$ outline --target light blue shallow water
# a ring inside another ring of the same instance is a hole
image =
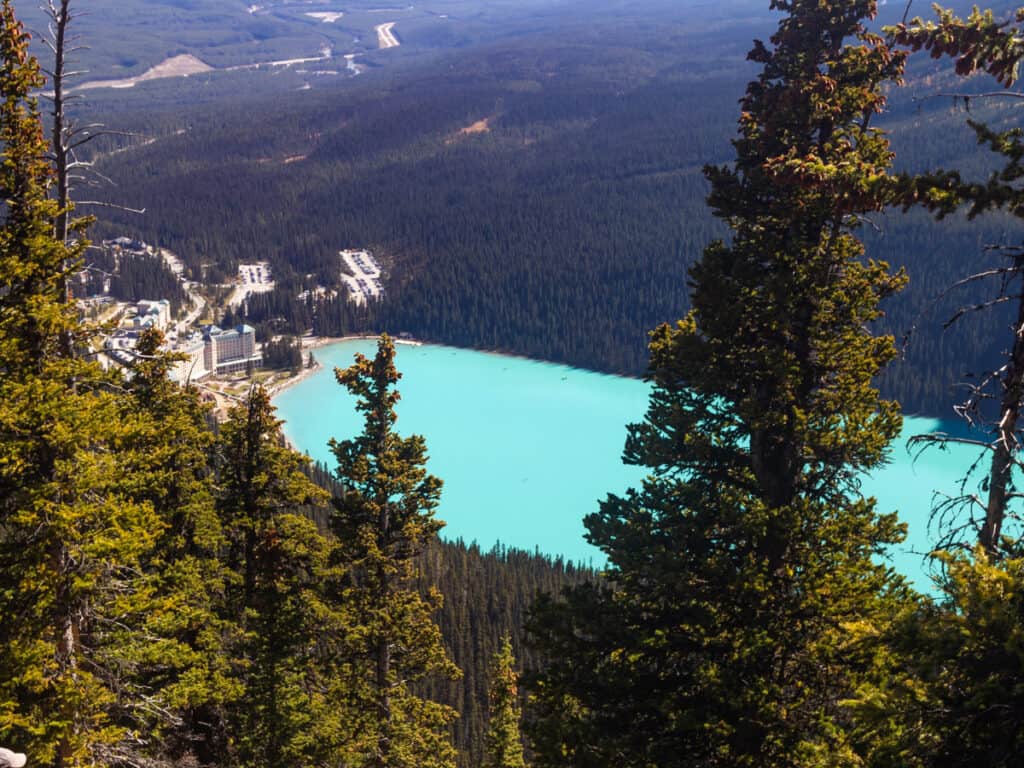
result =
[[[626,424],[643,419],[649,387],[643,382],[514,357],[432,345],[398,345],[397,364],[401,372],[398,432],[425,435],[430,456],[427,468],[445,481],[439,515],[446,522],[445,537],[477,541],[486,549],[496,542],[599,565],[602,553],[584,542],[582,519],[610,492],[621,492],[640,481],[643,471],[620,463]],[[907,542],[893,554],[893,565],[927,589],[919,553],[929,549],[928,514],[934,491],[952,493],[972,454],[960,450],[930,451],[913,463],[902,440],[894,446],[890,465],[864,483],[864,492],[878,497],[880,511],[898,510],[911,529]],[[362,429],[349,394],[335,382],[332,368],[349,366],[356,351],[372,357],[377,346],[370,340],[342,342],[315,351],[324,369],[274,398],[288,438],[301,450],[332,466],[327,440],[351,438]],[[940,426],[935,420],[908,418],[904,436],[930,431]]]

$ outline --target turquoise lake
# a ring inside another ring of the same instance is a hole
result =
[[[425,435],[429,453],[428,469],[445,481],[438,517],[447,523],[443,536],[478,542],[484,549],[498,543],[600,565],[602,554],[584,541],[582,520],[610,492],[620,493],[639,482],[645,472],[621,463],[626,424],[643,419],[649,387],[644,382],[515,357],[433,345],[399,345],[396,362],[401,372],[398,432]],[[907,540],[892,556],[894,565],[927,590],[920,554],[929,550],[928,518],[934,492],[952,493],[974,453],[960,449],[929,451],[914,462],[903,438],[893,446],[890,465],[864,481],[863,493],[877,497],[879,511],[898,511],[911,530]],[[333,466],[327,440],[351,438],[363,429],[350,395],[334,381],[333,368],[349,366],[356,351],[372,357],[377,346],[373,340],[340,342],[314,351],[323,369],[273,399],[291,442],[314,458]],[[941,424],[931,419],[907,418],[903,437],[936,430]]]

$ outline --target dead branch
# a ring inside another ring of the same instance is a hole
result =
[[[94,206],[110,208],[141,215],[146,213],[146,208],[136,209],[123,205],[102,201],[84,200],[86,201],[79,201],[75,204],[78,206]]]

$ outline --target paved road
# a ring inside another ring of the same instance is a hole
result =
[[[202,315],[206,307],[206,301],[204,297],[193,289],[195,284],[183,279],[182,283],[190,298],[194,307],[179,325],[187,328],[196,322]],[[161,248],[159,252],[170,270],[181,277],[184,269],[183,263],[179,257],[165,248]]]

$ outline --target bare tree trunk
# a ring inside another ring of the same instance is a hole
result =
[[[1002,382],[1003,394],[1001,400],[1000,412],[989,477],[985,520],[979,535],[979,543],[991,554],[995,554],[998,548],[1009,495],[1012,487],[1012,476],[1015,456],[1019,449],[1016,434],[1024,391],[1024,292],[1018,299],[1018,312],[1014,333],[1014,341]],[[1018,263],[1018,269],[1024,266]]]
[[[71,152],[68,142],[68,129],[66,111],[66,79],[67,31],[70,21],[69,0],[49,0],[47,10],[50,17],[50,33],[52,38],[49,42],[54,56],[54,65],[50,77],[53,96],[51,144],[56,182],[56,199],[58,211],[54,221],[54,238],[66,246],[69,238],[70,198],[70,158]],[[74,355],[74,345],[70,331],[66,330],[60,334],[61,351],[66,358]],[[65,269],[60,279],[59,288],[63,301],[70,302],[71,298],[66,269],[71,266],[65,263]]]
[[[54,66],[51,76],[51,83],[53,91],[53,119],[51,139],[54,155],[54,163],[57,186],[56,200],[60,209],[54,223],[55,238],[66,244],[69,232],[69,215],[68,208],[70,204],[69,161],[69,150],[67,144],[67,129],[65,112],[67,29],[70,20],[69,11],[70,0],[60,0],[57,5],[51,0],[49,8],[52,23]]]

